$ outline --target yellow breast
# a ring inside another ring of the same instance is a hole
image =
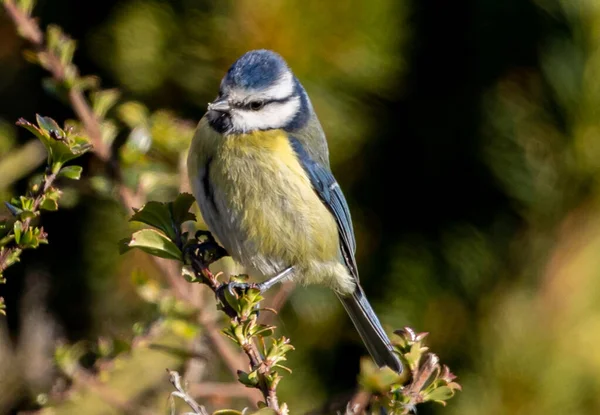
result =
[[[297,158],[284,131],[278,130],[271,130],[249,134],[229,136],[223,140],[211,163],[210,177],[215,187],[227,203],[228,213],[238,220],[241,234],[261,255],[274,256],[292,264],[300,264],[310,259],[326,261],[337,260],[339,253],[339,240],[335,220],[313,189],[309,179]]]

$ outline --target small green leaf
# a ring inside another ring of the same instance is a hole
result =
[[[444,401],[449,399],[453,397],[456,391],[447,386],[440,386],[429,393],[425,395],[425,400],[433,401],[445,405]]]
[[[115,105],[118,100],[120,96],[120,91],[117,89],[107,89],[98,91],[91,94],[91,99],[93,110],[95,115],[100,118],[104,118],[109,110]]]
[[[135,221],[147,224],[162,231],[172,240],[176,240],[176,235],[171,218],[171,215],[167,206],[163,203],[151,201],[144,205],[131,216],[130,221]]]
[[[123,253],[132,248],[138,248],[152,255],[169,259],[181,260],[182,256],[181,252],[177,246],[166,236],[164,234],[153,229],[144,229],[134,233],[129,240],[123,240],[120,245],[121,253]]]
[[[183,223],[189,221],[194,221],[196,220],[195,216],[189,211],[191,207],[195,200],[194,196],[188,193],[180,193],[175,200],[176,201],[171,202],[171,206],[173,221],[179,226]]]
[[[68,167],[63,167],[60,171],[58,175],[60,177],[64,177],[75,180],[79,180],[81,176],[82,170],[83,170],[81,166],[66,166]]]
[[[40,208],[46,210],[50,211],[54,211],[58,210],[58,205],[57,201],[50,198],[44,197],[41,204],[40,203]]]
[[[30,220],[36,217],[36,213],[32,211],[27,210],[25,211],[24,211],[18,216],[20,220],[25,221],[23,220],[30,219]]]
[[[34,198],[30,197],[20,196],[19,199],[21,209],[30,211],[34,209],[33,208],[35,202]]]
[[[256,371],[251,372],[249,373],[239,370],[237,372],[239,382],[249,387],[255,387],[259,384],[259,380]]]
[[[65,138],[65,133],[52,118],[48,117],[41,116],[38,114],[36,114],[36,118],[39,126],[42,130],[48,133],[52,136],[53,135],[59,139]]]
[[[3,263],[4,268],[6,268],[17,262],[19,262],[19,257],[22,251],[23,250],[19,248],[15,248],[5,257],[4,264]],[[1,249],[0,247],[0,254],[4,253],[6,249],[6,248],[2,247]]]
[[[91,75],[84,76],[78,77],[73,81],[72,86],[77,89],[81,91],[93,90],[98,88],[100,83],[100,78],[96,76]]]
[[[20,243],[23,230],[23,223],[20,221],[16,221],[13,226],[13,230],[15,237],[15,241],[18,245]]]
[[[40,207],[42,209],[52,211],[56,211],[58,208],[58,201],[62,193],[61,191],[55,188],[51,187],[46,192],[43,197]]]

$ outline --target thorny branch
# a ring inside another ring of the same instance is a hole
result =
[[[215,294],[220,304],[221,309],[230,317],[230,327],[225,330],[226,335],[238,344],[247,356],[250,363],[250,373],[237,371],[240,381],[246,385],[260,390],[267,406],[275,411],[279,415],[286,415],[288,411],[286,404],[280,404],[277,396],[276,389],[281,378],[276,369],[277,367],[289,370],[278,363],[285,359],[285,353],[293,348],[287,339],[274,340],[268,352],[264,344],[264,339],[258,334],[266,332],[272,333],[272,326],[258,325],[257,320],[258,315],[257,308],[261,299],[260,292],[251,288],[241,295],[230,293],[228,283],[219,282],[219,274],[214,275],[207,266],[227,253],[218,245],[209,233],[205,242],[191,245],[184,256],[191,266],[198,280],[208,286]],[[196,238],[197,239],[205,232],[198,232]],[[256,342],[262,340],[260,349]]]

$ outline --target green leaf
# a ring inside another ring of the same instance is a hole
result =
[[[42,209],[52,211],[56,211],[58,208],[58,201],[62,193],[61,191],[55,188],[51,187],[51,188],[47,190],[43,197],[40,207]]]
[[[429,393],[425,396],[425,400],[429,400],[437,402],[445,405],[444,401],[449,399],[453,397],[456,391],[447,386],[442,386],[435,389]]]
[[[174,201],[170,203],[174,222],[178,225],[188,221],[195,221],[196,219],[195,215],[190,212],[189,211],[195,200],[194,196],[188,193],[180,193]]]
[[[212,415],[243,415],[242,412],[237,411],[232,409],[221,409],[223,410],[218,410],[212,413]]]
[[[255,371],[249,373],[239,370],[237,372],[239,382],[249,387],[255,387],[259,384],[259,380],[257,374],[257,372]]]
[[[169,208],[163,203],[151,201],[144,205],[131,216],[130,221],[135,221],[147,224],[160,230],[172,240],[176,240],[176,234],[173,225]]]
[[[104,118],[109,110],[115,105],[118,100],[120,96],[120,91],[117,89],[107,89],[98,91],[91,94],[91,100],[94,114],[100,118]]]
[[[36,213],[35,212],[26,210],[27,211],[23,211],[19,216],[19,219],[22,220],[30,219],[30,220],[36,217]]]
[[[75,180],[79,180],[81,176],[82,170],[83,170],[81,166],[66,166],[68,167],[63,167],[60,171],[58,175],[60,177],[64,177]]]
[[[20,243],[22,234],[23,232],[23,223],[20,221],[16,221],[13,226],[13,230],[15,237],[15,241],[18,245]]]
[[[84,76],[78,77],[72,83],[73,87],[81,91],[93,90],[98,88],[100,83],[100,78],[96,76],[91,75]]]
[[[47,234],[43,230],[43,228],[31,227],[31,226],[26,229],[23,233],[21,239],[21,245],[26,248],[36,248],[43,243],[47,243]]]
[[[19,261],[19,257],[23,249],[17,248],[11,251],[5,258],[4,263],[4,268],[6,268]],[[0,247],[0,254],[4,252],[6,248],[2,247],[1,249]]]
[[[35,126],[22,118],[17,122],[17,125],[24,127],[40,139],[46,148],[49,156],[48,161],[53,167],[53,169],[58,168],[63,164],[89,151],[92,147],[86,138],[76,135],[66,134],[58,125],[55,121],[48,117],[37,115],[36,116],[39,127]]]
[[[27,210],[29,211],[33,210],[33,207],[35,202],[34,198],[30,197],[20,196],[19,198],[20,206],[23,210]]]
[[[23,11],[25,15],[29,16],[34,6],[35,2],[34,0],[20,0],[19,3],[19,8]]]
[[[38,114],[36,114],[36,119],[39,126],[42,130],[61,139],[65,137],[65,133],[52,118],[41,116]]]
[[[132,248],[137,248],[152,255],[169,259],[182,260],[182,254],[178,247],[166,236],[162,233],[154,229],[144,229],[134,233],[129,240],[126,239],[121,241],[120,248],[122,254]]]

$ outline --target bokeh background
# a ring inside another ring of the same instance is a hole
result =
[[[235,59],[250,48],[270,48],[282,54],[307,89],[328,136],[333,170],[349,200],[358,239],[358,262],[364,287],[387,328],[409,326],[429,333],[428,344],[457,375],[464,389],[446,406],[423,405],[420,414],[599,414],[600,408],[600,2],[594,0],[477,0],[465,1],[381,0],[363,1],[172,0],[94,1],[42,0],[33,11],[43,25],[54,22],[79,41],[75,61],[82,74],[97,74],[105,88],[118,88],[124,98],[158,112],[153,125],[168,113],[189,121],[189,126],[163,132],[161,164],[130,157],[130,182],[145,180],[150,200],[170,200],[180,177],[163,166],[177,164],[178,155],[191,138],[191,130],[217,92],[220,78]],[[140,252],[119,256],[116,242],[130,231],[126,212],[102,188],[102,178],[93,155],[82,159],[86,178],[77,185],[66,183],[62,210],[42,216],[51,244],[23,255],[22,262],[6,271],[7,284],[0,289],[7,302],[8,316],[0,321],[0,410],[6,413],[35,409],[57,382],[51,358],[57,338],[70,344],[94,344],[98,338],[132,339],[136,325],[149,323],[160,314],[139,296],[132,278],[148,259]],[[289,355],[294,374],[283,381],[281,395],[295,413],[304,413],[353,388],[364,348],[334,296],[325,289],[297,287],[274,322],[297,348]],[[72,109],[44,90],[45,71],[23,60],[24,41],[18,37],[9,18],[0,11],[0,193],[4,201],[25,190],[30,174],[41,171],[45,155],[28,134],[13,125],[20,116],[32,120],[37,112],[61,122],[73,117]],[[118,388],[124,394],[164,412],[169,389],[161,359],[154,355],[121,369],[128,373]],[[87,396],[82,391],[80,399],[59,413],[123,413],[109,405],[83,407]],[[151,133],[141,145],[138,130],[125,128],[120,141],[137,144],[138,152],[153,145]],[[232,378],[215,362],[204,378],[226,380]],[[142,177],[132,173],[138,160],[155,173]],[[122,118],[134,125],[138,109],[132,103]],[[142,378],[155,382],[143,391],[136,389]]]

